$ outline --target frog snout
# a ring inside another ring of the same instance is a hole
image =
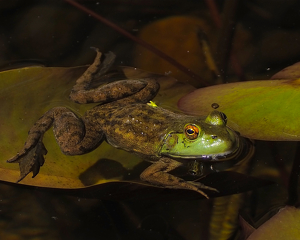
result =
[[[197,175],[197,171],[196,171],[192,169],[191,171],[191,168],[188,172],[188,174],[193,176]]]

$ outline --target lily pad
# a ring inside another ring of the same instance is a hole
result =
[[[247,240],[259,240],[261,239],[266,240],[270,240],[293,239],[300,239],[300,229],[299,225],[300,219],[300,210],[293,207],[287,206],[282,208],[278,213],[252,233]]]
[[[161,194],[167,198],[173,198],[175,193],[191,199],[204,197],[197,193],[186,190],[173,191],[169,189],[156,188],[140,181],[139,174],[150,164],[127,152],[116,149],[104,142],[93,152],[79,156],[67,156],[62,154],[54,138],[52,130],[45,133],[44,142],[48,152],[45,158],[45,163],[41,168],[39,174],[33,179],[28,176],[20,182],[20,184],[55,189],[66,193],[85,196],[100,197],[110,199],[124,199],[140,197],[143,192],[148,194],[152,193],[156,196]],[[18,164],[7,163],[6,161],[20,150],[26,140],[28,130],[44,112],[55,106],[64,106],[68,107],[80,115],[96,104],[88,104],[82,105],[74,103],[68,98],[69,93],[76,80],[87,67],[65,68],[31,67],[0,72],[0,96],[1,100],[0,129],[2,136],[0,143],[1,158],[0,165],[0,181],[7,182],[16,182],[20,175]],[[123,75],[129,78],[140,78],[155,77],[160,83],[161,89],[154,101],[158,105],[177,110],[176,105],[179,98],[193,89],[190,85],[181,83],[172,78],[142,71],[137,69],[122,67]],[[213,197],[226,195],[253,189],[271,183],[232,172],[211,174],[200,180],[219,189],[219,193],[212,192],[209,196]],[[241,184],[231,184],[235,182]],[[128,191],[132,192],[129,196]]]
[[[27,132],[37,119],[45,112],[55,106],[65,106],[71,109],[80,116],[88,109],[91,108],[97,104],[87,104],[83,105],[77,104],[71,101],[68,96],[70,91],[76,80],[85,70],[86,66],[81,67],[65,68],[30,67],[6,71],[0,73],[0,98],[1,102],[0,111],[0,130],[1,134],[0,149],[1,153],[0,170],[0,181],[15,182],[19,179],[19,169],[18,164],[7,163],[6,160],[15,155],[22,147],[27,137]],[[125,179],[132,181],[140,182],[139,175],[142,170],[137,168],[138,164],[143,161],[134,155],[121,150],[117,150],[103,141],[103,144],[91,153],[80,156],[67,156],[62,154],[54,138],[52,131],[50,129],[45,135],[44,142],[48,152],[46,156],[46,161],[39,174],[33,179],[29,175],[19,183],[22,184],[53,188],[81,188],[92,185],[109,182],[118,181]],[[168,100],[167,105],[172,108],[176,108],[176,103],[182,94],[189,92],[194,88],[189,85],[180,83],[173,79],[160,76],[161,88],[160,94],[154,101],[158,104],[164,101],[162,99],[172,96],[173,100]],[[123,70],[125,75],[129,78],[154,77],[159,78],[159,76],[150,73],[146,73],[137,69],[124,67]],[[180,91],[180,95],[175,98],[173,91]]]
[[[298,62],[294,64],[285,68],[279,72],[274,75],[273,75],[271,79],[296,79],[300,78],[300,62]]]
[[[211,105],[216,102],[219,106],[218,110],[224,112],[228,118],[228,125],[235,130],[241,133],[241,135],[249,138],[261,140],[288,141],[296,141],[300,140],[300,126],[299,122],[300,114],[299,106],[300,102],[300,79],[292,80],[269,80],[242,82],[218,85],[210,87],[199,89],[181,98],[178,104],[180,110],[188,114],[195,115],[207,115],[212,109]]]

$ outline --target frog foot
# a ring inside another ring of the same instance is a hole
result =
[[[32,178],[34,178],[39,172],[40,168],[44,163],[45,162],[44,157],[47,153],[47,151],[44,145],[40,140],[35,146],[31,148],[26,150],[26,148],[22,153],[18,153],[16,156],[6,161],[9,163],[19,163],[20,173],[20,177],[17,182],[19,182],[23,179],[31,172],[33,172],[33,174]]]
[[[205,185],[199,182],[189,181],[188,182],[188,183],[193,185],[194,186],[198,188],[198,190],[197,191],[203,195],[207,198],[209,197],[202,191],[199,189],[212,190],[210,191],[220,192],[215,188],[213,188]]]

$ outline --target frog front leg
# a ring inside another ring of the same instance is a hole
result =
[[[20,181],[32,171],[33,173],[33,177],[37,175],[41,166],[44,164],[44,156],[48,153],[43,143],[43,137],[45,132],[53,125],[53,132],[62,152],[67,155],[80,155],[91,151],[97,147],[102,142],[103,133],[94,128],[92,124],[84,120],[79,118],[70,110],[64,107],[56,107],[45,113],[33,126],[29,131],[27,139],[23,148],[17,155],[8,160],[9,163],[19,163],[20,169],[20,177],[18,181]]]
[[[154,185],[167,188],[192,190],[197,192],[201,194],[208,199],[207,193],[206,195],[201,189],[205,189],[214,191],[218,191],[215,188],[209,187],[199,182],[188,181],[167,173],[181,166],[183,164],[173,159],[163,157],[159,161],[155,162],[142,172],[140,176],[141,180],[148,182]]]
[[[111,52],[107,53],[103,61],[101,61],[102,55],[98,48],[93,48],[96,52],[96,56],[92,65],[77,79],[76,83],[73,87],[69,96],[72,101],[82,104],[91,103],[106,103],[121,100],[120,106],[123,106],[134,103],[146,103],[153,99],[158,91],[159,85],[155,78],[139,79],[128,79],[113,81],[102,81],[102,79],[113,64],[116,56]],[[101,85],[95,88],[91,88],[93,82],[96,82]]]

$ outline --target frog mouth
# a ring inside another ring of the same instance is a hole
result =
[[[168,134],[162,142],[162,146],[161,144],[158,152],[160,156],[164,156],[169,157],[175,159],[180,162],[181,160],[185,161],[191,159],[189,160],[194,160],[206,162],[211,162],[230,161],[237,158],[241,153],[244,149],[244,138],[232,130],[232,133],[230,139],[232,143],[230,146],[221,145],[219,141],[213,142],[207,147],[205,147],[206,139],[205,141],[197,142],[194,148],[195,149],[193,152],[188,144],[191,141],[188,141],[183,137],[179,134]]]
[[[240,150],[240,148],[237,148],[236,150],[232,152],[233,151],[224,152],[220,154],[215,154],[197,155],[185,155],[175,154],[177,155],[171,154],[163,154],[166,156],[176,159],[191,159],[206,162],[212,162],[227,161],[233,158],[235,158]]]
[[[207,170],[201,170],[201,172],[216,172],[223,171],[234,166],[235,165],[253,156],[254,150],[254,146],[252,141],[248,139],[240,137],[238,146],[235,151],[230,151],[220,154],[205,155],[185,156],[181,156],[177,155],[177,156],[168,155],[168,157],[171,157],[184,164],[192,164],[190,165],[197,164],[202,168]],[[191,175],[196,175],[195,173]]]
[[[180,159],[185,159],[185,160],[189,159],[206,162],[213,162],[228,161],[238,158],[244,150],[244,145],[245,145],[242,138],[238,137],[237,136],[236,142],[237,140],[237,145],[235,149],[233,150],[229,150],[225,152],[220,153],[210,154],[198,155],[200,154],[194,155],[182,155],[179,153],[173,154],[167,153],[169,154],[161,154],[175,159],[178,159],[180,162]]]
[[[187,157],[185,156],[181,157],[177,156],[176,157],[168,156],[173,158],[177,161],[181,162],[183,167],[185,168],[188,175],[194,179],[196,178],[200,178],[208,174],[213,173],[219,172],[232,169],[238,165],[248,162],[254,154],[254,146],[252,140],[242,138],[240,147],[233,152],[227,154],[215,155],[191,156]]]

